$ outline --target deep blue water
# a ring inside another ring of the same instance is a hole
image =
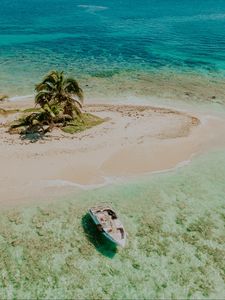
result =
[[[0,11],[0,93],[18,94],[31,93],[33,89],[33,84],[38,81],[43,74],[51,69],[62,69],[81,76],[92,76],[109,77],[121,72],[134,72],[141,70],[147,72],[157,72],[162,69],[183,72],[195,72],[201,74],[224,76],[225,70],[225,0],[122,0],[94,0],[90,1],[74,0],[1,0]]]

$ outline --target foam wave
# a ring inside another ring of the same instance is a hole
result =
[[[80,184],[75,182],[59,179],[52,180],[48,180],[42,181],[42,184],[46,187],[75,187],[84,190],[90,190],[103,187],[111,184],[116,180],[112,177],[104,177],[104,181],[102,183],[96,184]]]
[[[79,8],[84,8],[87,12],[91,12],[91,13],[99,11],[107,10],[109,8],[105,6],[88,5],[78,5]]]
[[[225,18],[225,14],[211,14],[207,15],[197,15],[189,16],[173,17],[169,17],[164,19],[164,21],[182,22],[186,22],[201,21],[207,21],[224,20]]]
[[[31,94],[31,95],[16,96],[11,97],[7,100],[12,101],[16,101],[14,102],[18,101],[21,101],[32,98],[35,96]]]

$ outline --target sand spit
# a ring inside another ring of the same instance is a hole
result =
[[[66,134],[59,130],[55,130],[43,139],[33,142],[29,139],[22,140],[18,135],[11,135],[6,132],[5,124],[11,116],[1,119],[2,125],[0,129],[0,161],[1,169],[5,171],[0,176],[0,204],[13,205],[39,198],[45,195],[46,198],[83,187],[98,187],[112,182],[113,178],[134,176],[149,172],[160,171],[173,168],[185,161],[189,160],[194,154],[203,152],[213,147],[225,144],[221,139],[222,134],[225,130],[225,120],[211,116],[196,116],[170,109],[142,106],[100,104],[86,106],[85,111],[98,115],[106,120],[103,124],[74,135]],[[16,103],[5,103],[5,108],[14,108],[20,106]],[[21,107],[26,108],[26,103],[22,102]]]

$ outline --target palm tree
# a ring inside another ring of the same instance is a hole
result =
[[[42,82],[36,85],[35,89],[37,93],[35,99],[35,103],[40,105],[44,110],[50,114],[53,119],[60,111],[65,115],[69,116],[74,119],[74,112],[80,116],[83,103],[83,92],[78,83],[74,78],[65,77],[63,72],[51,71],[43,80]]]

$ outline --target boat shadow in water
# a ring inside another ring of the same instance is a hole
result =
[[[106,238],[97,228],[89,214],[87,214],[83,216],[82,220],[82,224],[85,234],[87,238],[95,247],[98,252],[99,252],[103,255],[109,258],[113,258],[117,252],[117,246]]]

